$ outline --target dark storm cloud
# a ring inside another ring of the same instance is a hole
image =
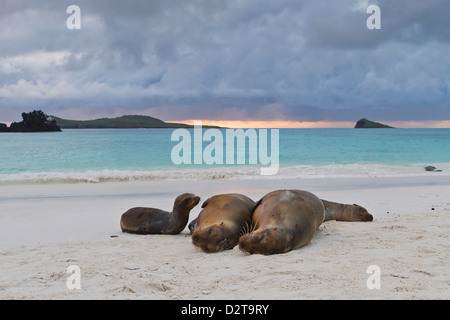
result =
[[[0,121],[14,120],[23,110],[40,107],[52,113],[87,119],[92,115],[118,115],[126,113],[146,113],[168,120],[192,118],[235,120],[253,120],[347,121],[370,115],[387,120],[437,120],[450,119],[450,102],[448,91],[450,84],[450,22],[448,18],[450,3],[446,0],[395,0],[290,1],[232,0],[126,1],[116,0],[76,1],[81,9],[81,30],[66,29],[67,8],[73,1],[0,1]],[[366,9],[372,3],[381,7],[382,30],[368,30]]]
[[[389,41],[408,42],[418,44],[422,44],[432,40],[450,42],[450,31],[448,19],[448,13],[449,5],[448,1],[442,0],[419,1],[401,0],[381,0],[377,1],[346,1],[346,9],[342,10],[342,1],[328,2],[324,8],[311,3],[311,8],[304,17],[305,34],[309,43],[313,45],[335,48],[357,49],[362,48],[372,48]],[[368,18],[369,14],[365,14],[365,10],[352,10],[352,3],[354,8],[366,9],[369,4],[376,4],[381,8],[382,16],[382,29],[375,32],[366,28],[361,28],[362,19]],[[324,15],[324,11],[329,13]]]

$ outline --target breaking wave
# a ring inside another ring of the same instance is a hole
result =
[[[425,165],[419,164],[402,166],[398,165],[372,164],[344,164],[322,165],[300,165],[280,167],[277,175],[267,176],[261,176],[260,166],[236,166],[189,169],[176,169],[156,171],[122,170],[108,170],[110,169],[61,172],[25,172],[0,174],[0,184],[36,184],[59,183],[94,183],[136,181],[179,180],[200,180],[223,179],[308,179],[358,177],[397,177],[439,175],[450,175],[450,163],[434,165],[443,171],[439,172],[428,172],[423,169]]]

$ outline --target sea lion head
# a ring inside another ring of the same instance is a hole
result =
[[[180,210],[185,211],[189,213],[191,209],[195,207],[199,202],[201,198],[191,193],[185,193],[180,195],[175,199],[174,206],[174,210],[178,211]]]
[[[192,234],[192,242],[195,246],[200,248],[206,252],[217,252],[229,249],[232,249],[233,239],[232,240],[233,235],[230,235],[230,231],[226,227],[223,221],[219,224],[215,224],[211,226],[204,228],[195,230]]]
[[[258,230],[242,235],[239,240],[239,249],[242,251],[247,252],[251,254],[262,254],[267,255],[277,253],[282,253],[291,250],[291,248],[280,244],[279,241],[280,237],[280,233],[277,227],[267,228],[260,230]],[[282,242],[288,243],[292,240],[292,236],[286,233],[285,235],[286,241]]]
[[[356,211],[355,217],[355,221],[371,221],[373,220],[373,216],[363,207],[359,205],[355,204],[353,204],[353,206]]]

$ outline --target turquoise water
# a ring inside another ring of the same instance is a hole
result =
[[[281,162],[287,165],[300,164],[345,164],[360,163],[383,164],[395,164],[400,165],[422,163],[450,163],[450,129],[327,129],[289,129],[282,131],[280,136]]]
[[[0,163],[0,181],[36,179],[46,181],[63,175],[70,180],[71,175],[83,173],[87,176],[110,175],[125,175],[132,172],[134,176],[144,173],[148,175],[153,172],[168,172],[173,171],[181,175],[185,171],[204,169],[220,170],[224,167],[240,169],[233,174],[245,175],[245,169],[248,165],[250,155],[247,147],[246,162],[244,166],[235,164],[221,165],[194,164],[176,165],[171,160],[172,149],[180,142],[170,140],[174,129],[93,129],[71,130],[67,129],[60,133],[0,133],[0,149],[2,153]],[[347,165],[377,165],[394,166],[450,164],[450,129],[279,129],[279,167],[312,166],[320,167],[325,166],[334,166],[341,169]],[[204,149],[211,142],[203,142]],[[225,139],[225,130],[221,130]],[[269,137],[272,132],[267,129]],[[226,149],[224,140],[224,154]],[[223,157],[225,163],[225,153]]]

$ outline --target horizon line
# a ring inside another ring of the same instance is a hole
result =
[[[206,126],[217,126],[227,128],[273,128],[286,129],[319,128],[354,128],[356,122],[348,121],[300,121],[278,120],[266,120],[268,121],[260,120],[251,121],[233,120],[211,120],[189,119],[184,120],[177,120],[163,121],[167,123],[182,123],[190,125],[194,125],[194,121],[202,121],[202,124]],[[378,121],[378,122],[389,125],[395,128],[431,128],[429,129],[438,128],[450,128],[450,120],[426,120],[422,121]],[[9,127],[13,121],[11,122],[3,121],[5,122],[0,121],[0,123],[4,123]]]
[[[251,121],[229,120],[213,120],[185,119],[187,120],[171,121],[164,121],[168,123],[183,123],[191,125],[194,125],[194,121],[202,121],[202,125],[209,126],[216,126],[228,128],[277,128],[281,129],[322,128],[354,128],[356,122],[348,121],[293,121],[285,120]],[[431,128],[429,129],[438,128],[450,128],[450,120],[432,121],[434,120],[428,120],[424,121],[404,121],[380,122],[389,125],[395,128]]]

